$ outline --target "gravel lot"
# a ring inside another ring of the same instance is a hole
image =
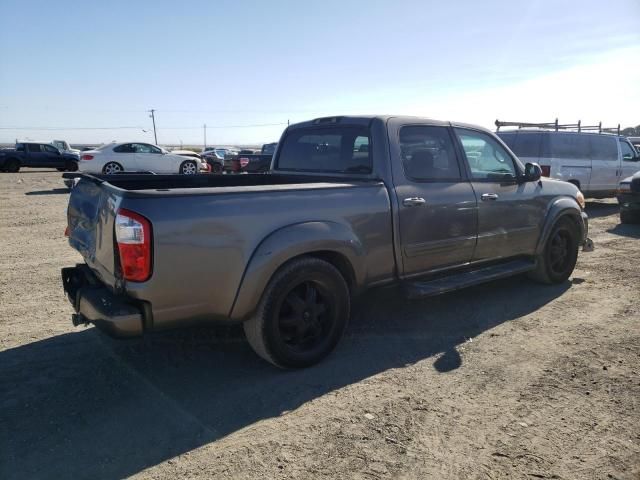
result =
[[[337,352],[319,366],[302,371],[279,371],[258,359],[245,343],[241,329],[199,329],[154,335],[142,340],[114,341],[89,328],[74,328],[70,321],[71,307],[62,293],[59,270],[82,260],[63,238],[67,194],[57,172],[25,170],[17,174],[0,174],[0,479],[47,478],[309,478],[426,478],[443,479],[480,478],[639,479],[640,471],[640,226],[619,226],[615,201],[591,202],[588,206],[595,252],[581,255],[570,283],[547,288],[518,277],[427,300],[408,302],[393,290],[374,292],[365,298]]]

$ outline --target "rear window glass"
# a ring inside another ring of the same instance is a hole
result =
[[[618,151],[615,137],[610,136],[590,135],[589,137],[591,145],[591,156],[592,160],[617,160],[618,156]]]
[[[369,173],[373,170],[370,151],[370,137],[368,129],[364,127],[333,126],[329,127],[297,129],[290,131],[285,138],[276,162],[277,169],[286,170],[331,173]]]
[[[590,159],[590,148],[589,137],[591,136],[585,135],[556,133],[549,135],[549,152],[551,157],[558,158],[584,159],[586,160]]]

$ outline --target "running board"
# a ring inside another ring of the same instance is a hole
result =
[[[485,267],[450,275],[436,279],[421,281],[406,281],[402,284],[406,297],[410,299],[414,299],[437,295],[506,277],[527,272],[535,269],[536,265],[534,261],[522,260],[515,260],[509,262]]]

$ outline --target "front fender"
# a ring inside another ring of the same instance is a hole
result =
[[[345,257],[350,263],[353,271],[356,286],[362,285],[366,279],[365,256],[364,247],[351,228],[345,225],[328,221],[313,221],[286,226],[273,232],[262,240],[253,253],[243,275],[230,315],[232,320],[243,320],[254,311],[260,300],[263,292],[274,273],[286,262],[295,257],[313,252],[326,251],[338,253]]]
[[[553,227],[561,217],[568,216],[574,220],[579,229],[579,236],[581,244],[583,243],[586,235],[586,215],[581,209],[579,205],[575,199],[567,197],[563,197],[555,200],[551,203],[547,211],[543,228],[536,249],[536,254],[541,255]]]

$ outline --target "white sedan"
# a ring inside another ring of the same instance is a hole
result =
[[[113,143],[102,146],[94,150],[82,152],[78,167],[79,172],[103,174],[115,174],[123,172],[151,172],[159,174],[195,174],[208,171],[207,163],[197,158],[189,158],[171,153],[157,146],[151,144],[135,142],[127,143]]]

